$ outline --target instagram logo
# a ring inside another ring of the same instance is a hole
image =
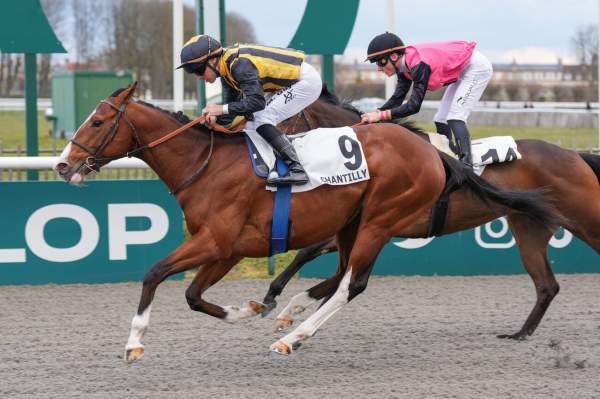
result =
[[[573,238],[573,234],[567,230],[562,228],[560,228],[558,232],[554,234],[551,238],[549,242],[549,245],[555,248],[559,249],[564,248],[570,244]],[[562,235],[562,237],[558,238],[556,237],[559,236]]]
[[[509,226],[505,216],[487,223],[482,227],[481,225],[475,229],[475,240],[480,247],[494,249],[502,249],[511,248],[515,243],[515,239],[509,231]]]

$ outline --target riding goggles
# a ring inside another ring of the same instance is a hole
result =
[[[380,58],[376,60],[375,61],[375,62],[378,67],[382,67],[382,68],[386,66],[389,60],[389,58],[387,57],[382,57],[384,58]]]
[[[205,62],[204,62],[202,63],[185,64],[183,67],[186,73],[194,74],[198,76],[202,76],[205,72],[207,63]]]

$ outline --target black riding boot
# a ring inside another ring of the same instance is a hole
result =
[[[436,132],[439,134],[446,136],[449,142],[449,146],[451,150],[455,153],[459,152],[458,151],[456,146],[452,138],[452,134],[449,126],[445,123],[438,122],[434,122],[436,127]]]
[[[462,163],[471,167],[473,166],[471,148],[471,142],[470,135],[465,122],[460,120],[448,120],[448,125],[453,133],[455,138],[458,149],[459,159]]]
[[[275,150],[283,159],[283,160],[288,166],[288,172],[285,176],[271,177],[267,178],[267,183],[272,185],[285,184],[301,185],[308,183],[308,177],[305,171],[299,162],[298,157],[294,148],[287,136],[274,126],[269,124],[259,126],[256,130]]]

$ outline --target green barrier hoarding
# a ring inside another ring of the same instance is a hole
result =
[[[505,218],[500,218],[477,228],[437,238],[419,239],[394,239],[384,247],[378,258],[372,275],[459,275],[463,276],[474,275],[504,275],[525,273],[515,241],[509,229]],[[551,267],[555,273],[600,273],[600,257],[591,248],[567,231],[561,230],[550,241],[548,252]],[[302,277],[330,277],[337,268],[338,258],[337,253],[319,257],[308,264],[299,272]]]
[[[182,213],[177,203],[162,182],[155,180],[134,181],[91,181],[83,187],[75,187],[62,182],[0,182],[0,188],[2,229],[0,236],[0,284],[93,283],[105,283],[141,280],[148,269],[182,243],[183,239]]]

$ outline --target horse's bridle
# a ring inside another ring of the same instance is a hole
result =
[[[75,173],[79,172],[81,168],[86,167],[92,171],[98,172],[100,167],[112,161],[126,157],[130,158],[165,141],[160,139],[142,146],[138,131],[125,114],[125,110],[130,101],[124,101],[119,107],[106,100],[100,102],[106,104],[118,112],[109,132],[102,140],[99,146],[93,149],[76,141],[74,137],[69,141],[90,155],[76,167]],[[113,141],[119,128],[121,117],[125,120],[133,133],[134,139],[136,145],[134,149],[121,155],[110,157],[100,157],[105,148]],[[191,184],[203,171],[206,167],[212,155],[214,140],[214,131],[210,128],[211,138],[210,147],[208,156],[198,170],[188,178],[174,190],[170,192],[173,196]]]
[[[137,130],[133,124],[125,115],[125,110],[129,102],[127,101],[123,102],[119,107],[106,100],[102,100],[101,103],[105,103],[118,112],[109,132],[102,140],[99,146],[94,149],[80,143],[73,138],[69,141],[90,155],[79,166],[76,170],[76,173],[80,171],[82,167],[86,167],[92,171],[99,171],[100,167],[111,161],[125,157],[125,156],[130,157],[139,152],[144,148],[141,144]],[[134,150],[122,155],[113,157],[99,157],[105,149],[114,139],[119,128],[121,118],[124,118],[133,133],[136,143],[136,147]]]

